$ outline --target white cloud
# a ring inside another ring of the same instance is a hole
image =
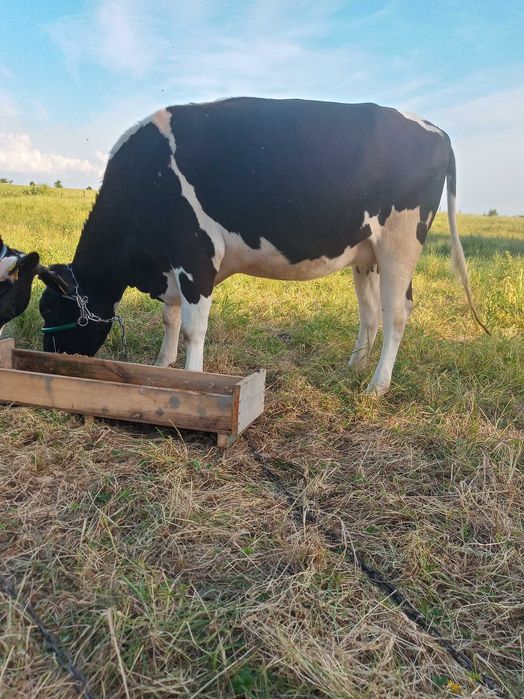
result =
[[[73,158],[53,153],[45,153],[33,147],[30,136],[24,133],[10,133],[0,132],[0,170],[4,172],[17,173],[63,175],[69,172],[83,173],[100,177],[103,172],[103,168],[93,165],[86,159]]]

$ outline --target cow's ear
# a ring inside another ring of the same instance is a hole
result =
[[[19,275],[27,278],[28,277],[32,280],[35,275],[40,267],[39,262],[40,258],[38,252],[32,252],[20,258],[16,265],[16,269]]]
[[[37,273],[39,278],[43,281],[47,288],[51,289],[62,295],[68,293],[69,289],[67,281],[56,271],[43,266],[39,265]]]

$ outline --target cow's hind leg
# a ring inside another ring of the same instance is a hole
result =
[[[359,305],[360,323],[359,331],[355,346],[349,361],[349,367],[359,371],[365,369],[380,324],[381,316],[379,273],[378,264],[370,266],[354,265],[352,269],[355,289]]]
[[[181,308],[179,303],[171,304],[163,303],[163,315],[164,335],[162,345],[156,363],[157,366],[166,367],[175,362],[177,357],[181,322]]]
[[[375,251],[380,270],[380,294],[382,310],[383,344],[380,360],[373,377],[366,391],[379,396],[386,392],[390,385],[392,373],[399,347],[412,306],[411,293],[411,281],[422,247],[415,234],[418,211],[416,218],[412,220],[414,212],[408,212],[403,216],[397,213],[393,222],[389,221],[376,244]]]

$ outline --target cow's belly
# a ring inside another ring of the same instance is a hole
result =
[[[292,263],[270,242],[262,237],[260,248],[254,249],[248,246],[238,234],[226,233],[224,237],[225,246],[224,255],[218,271],[216,284],[235,273],[242,273],[253,276],[282,280],[293,280],[302,281],[311,280],[331,274],[353,264],[375,264],[375,258],[372,246],[369,240],[365,240],[353,247],[349,246],[344,250],[342,254],[334,258],[322,256],[316,259],[309,259],[296,263]]]

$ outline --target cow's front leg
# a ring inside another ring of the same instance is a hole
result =
[[[349,361],[349,367],[359,371],[365,369],[380,323],[381,315],[379,274],[378,264],[373,266],[353,265],[353,274],[354,284],[359,306],[360,326],[355,346]]]
[[[208,297],[201,295],[197,303],[192,303],[182,296],[181,308],[182,322],[182,331],[186,340],[187,346],[186,362],[185,369],[195,371],[203,371],[203,357],[204,345],[212,299],[211,294]]]
[[[163,303],[163,315],[164,335],[162,345],[155,366],[166,367],[176,362],[178,349],[179,337],[181,322],[181,309],[180,304],[171,304]]]

